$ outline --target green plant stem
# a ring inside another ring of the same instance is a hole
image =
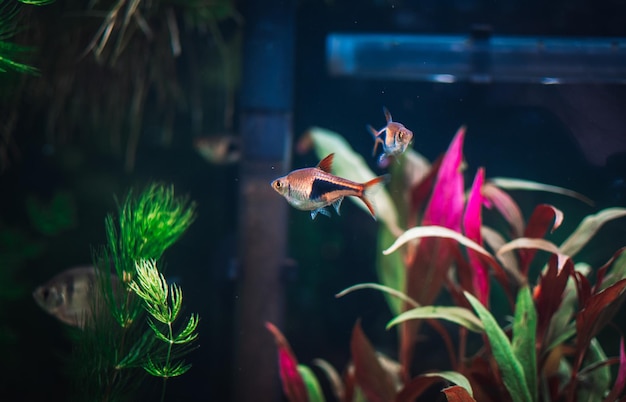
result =
[[[171,353],[174,341],[172,326],[172,322],[170,320],[167,325],[168,325],[169,335],[168,349],[167,354],[165,367],[169,367],[171,355]],[[166,384],[168,377],[167,375],[163,377],[163,381],[161,397],[161,402],[164,402],[165,398]]]

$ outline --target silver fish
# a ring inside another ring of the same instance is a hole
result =
[[[214,165],[227,165],[239,162],[241,155],[241,146],[240,139],[234,135],[227,134],[221,135],[202,137],[197,137],[193,143],[195,149],[205,160]]]
[[[368,131],[370,131],[374,137],[375,141],[372,155],[375,155],[379,144],[382,144],[383,152],[379,159],[379,165],[386,166],[388,163],[387,158],[394,157],[401,155],[406,149],[413,138],[413,132],[405,127],[402,123],[394,122],[390,113],[386,107],[383,107],[383,111],[385,115],[387,123],[386,126],[379,130],[374,129],[371,125],[367,126]]]
[[[284,197],[289,203],[297,209],[311,211],[311,218],[314,219],[318,213],[330,216],[330,212],[325,207],[332,205],[335,209],[338,215],[341,203],[346,196],[352,196],[360,198],[365,204],[375,220],[375,211],[367,195],[386,182],[388,176],[379,176],[365,183],[357,183],[331,174],[332,163],[334,156],[334,152],[327,156],[315,167],[296,170],[271,182],[272,188]]]
[[[95,303],[91,300],[98,294],[98,290],[94,288],[97,282],[97,274],[93,266],[80,266],[63,271],[55,276],[43,285],[38,287],[33,293],[33,297],[38,305],[47,312],[66,324],[81,328],[84,328],[86,320],[92,316],[92,309],[99,304]],[[112,275],[112,279],[117,283],[117,277]]]

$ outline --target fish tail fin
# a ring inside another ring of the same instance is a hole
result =
[[[390,174],[379,176],[363,184],[363,193],[359,198],[363,201],[369,210],[373,218],[376,219],[376,216],[374,206],[370,198],[372,196],[384,186],[390,179]]]

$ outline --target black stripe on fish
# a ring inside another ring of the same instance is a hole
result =
[[[323,195],[334,191],[341,190],[355,190],[351,187],[345,186],[331,181],[323,180],[325,179],[315,178],[312,184],[311,191],[308,199],[315,200],[320,199]]]

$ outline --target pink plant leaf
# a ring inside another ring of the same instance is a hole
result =
[[[464,216],[463,227],[465,236],[478,244],[482,244],[481,228],[482,224],[482,216],[481,212],[484,198],[481,192],[484,181],[484,169],[480,168],[477,172],[471,189],[468,198]],[[468,249],[468,258],[472,269],[471,274],[473,287],[472,291],[483,305],[488,305],[489,295],[489,274],[487,266],[483,263],[483,259],[477,256],[473,250]]]
[[[443,154],[433,163],[429,172],[420,182],[411,189],[410,196],[409,209],[407,222],[407,226],[415,226],[418,221],[418,213],[428,200],[428,197],[431,193],[443,159]]]
[[[511,236],[514,238],[522,237],[525,225],[521,211],[518,205],[509,194],[495,185],[489,182],[486,182],[483,187],[483,194],[490,204],[493,205],[509,224],[512,232]]]
[[[465,126],[462,126],[457,132],[444,156],[439,169],[431,197],[426,209],[422,223],[424,225],[440,225],[455,230],[460,231],[464,202],[464,187],[463,176],[461,170],[461,164],[463,157],[462,149],[465,131]]]
[[[296,358],[292,351],[290,346],[286,339],[279,329],[270,322],[266,322],[264,326],[271,332],[275,339],[278,349],[279,369],[283,387],[284,394],[290,402],[308,402],[308,395],[304,381],[298,370],[298,363]]]
[[[364,392],[369,402],[385,402],[392,401],[396,396],[395,386],[391,374],[382,367],[375,350],[365,335],[358,320],[353,329],[351,341],[351,349],[352,359],[354,363],[354,371],[356,382]]]
[[[438,225],[460,233],[464,202],[464,189],[463,176],[461,170],[463,139],[464,141],[465,127],[461,127],[457,132],[444,156],[439,167],[431,197],[425,210],[421,225]],[[440,292],[443,286],[453,259],[452,249],[458,247],[456,243],[447,239],[428,238],[420,240],[417,250],[407,264],[406,287],[406,295],[424,305],[431,304]],[[408,378],[408,369],[411,360],[419,327],[418,323],[408,322],[401,327],[400,360],[405,372],[404,376]]]
[[[610,392],[606,397],[603,402],[611,402],[616,400],[617,398],[623,391],[626,386],[626,354],[624,346],[624,339],[623,336],[620,340],[620,347],[619,366],[617,376],[613,387]]]
[[[529,238],[543,238],[548,231],[552,232],[559,227],[563,220],[563,213],[559,209],[547,204],[541,204],[535,208],[529,220],[524,232],[524,237]],[[520,262],[520,270],[525,275],[527,274],[532,260],[536,254],[536,250],[532,249],[525,250],[519,250]]]
[[[457,385],[445,388],[442,391],[446,397],[448,402],[476,402],[476,400],[470,395],[466,389]]]

